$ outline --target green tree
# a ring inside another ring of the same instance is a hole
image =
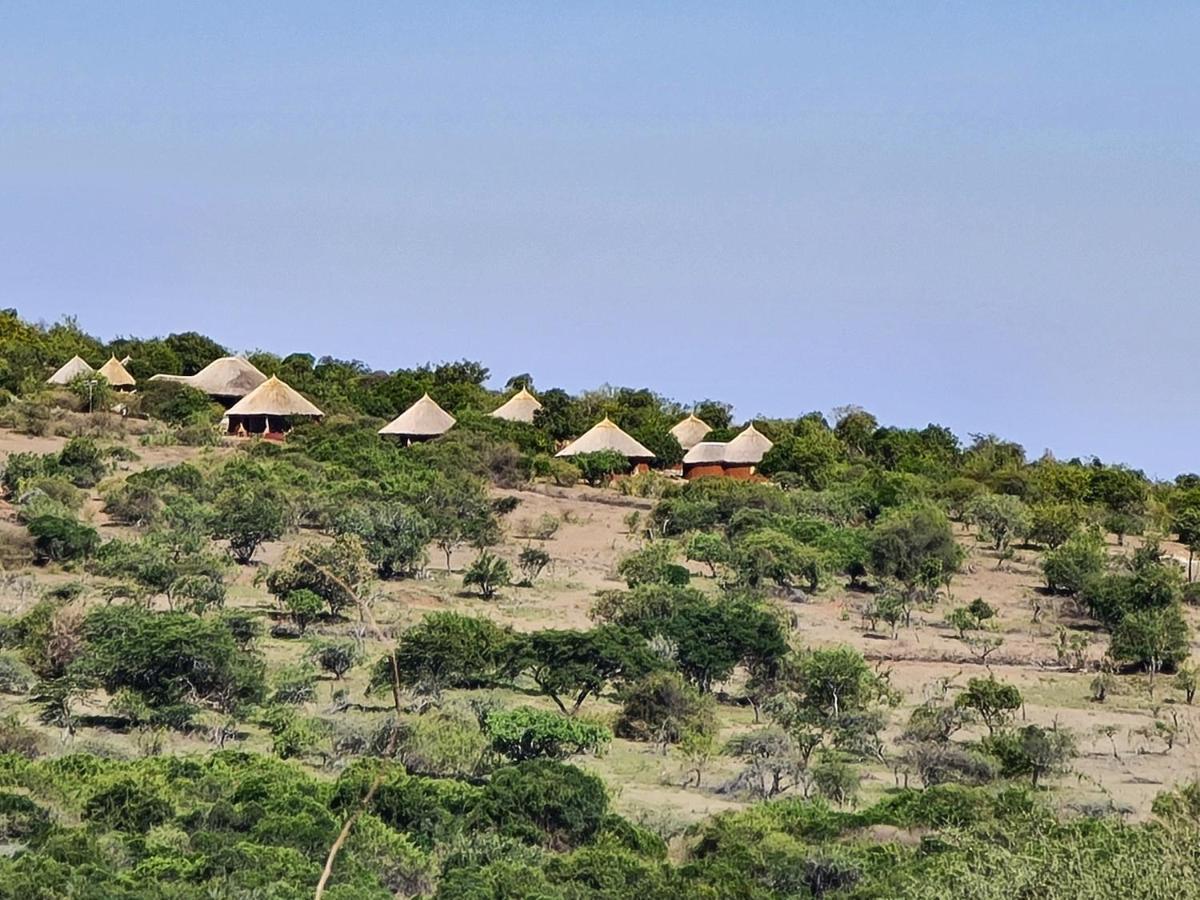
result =
[[[34,540],[34,551],[37,562],[64,562],[88,558],[96,552],[100,545],[100,538],[95,529],[65,517],[50,515],[42,515],[30,521],[27,527]]]
[[[845,449],[834,433],[823,426],[803,427],[797,435],[786,437],[775,444],[763,457],[758,467],[758,472],[771,477],[787,472],[798,476],[802,484],[810,490],[821,490],[827,487],[839,461],[844,457]]]
[[[810,593],[816,593],[828,565],[824,554],[816,548],[803,545],[786,534],[772,528],[761,528],[738,538],[734,545],[732,564],[741,582],[750,588],[758,588],[766,579],[782,587],[789,587],[799,580]]]
[[[943,572],[949,573],[957,570],[961,559],[961,550],[955,541],[948,521],[943,513],[934,507],[923,505],[898,509],[884,516],[877,524],[872,535],[870,551],[872,569],[878,576],[896,578],[912,590],[919,581],[923,570],[931,561],[941,566]]]
[[[355,641],[339,640],[317,642],[310,649],[306,657],[322,671],[332,675],[339,681],[356,665],[362,660],[362,653]]]
[[[1030,776],[1032,785],[1036,790],[1040,781],[1048,775],[1062,771],[1075,755],[1075,741],[1073,735],[1065,729],[1046,729],[1036,725],[1029,725],[1013,731],[991,736],[983,744],[984,750],[999,760],[1001,767],[1001,774],[1008,777]]]
[[[331,614],[336,616],[345,608],[356,605],[360,593],[370,577],[371,571],[360,541],[353,535],[341,535],[329,543],[309,543],[289,550],[280,565],[268,573],[266,580],[268,590],[277,597],[284,597],[295,591],[303,589],[311,591],[321,597],[328,606]]]
[[[1042,567],[1048,590],[1058,593],[1077,594],[1093,579],[1103,573],[1108,559],[1102,536],[1095,529],[1074,534],[1059,546],[1047,552],[1042,558]]]
[[[1165,607],[1133,611],[1123,617],[1114,629],[1109,650],[1110,657],[1118,661],[1144,667],[1148,673],[1151,691],[1153,693],[1155,674],[1165,668],[1173,667],[1187,658],[1190,652],[1189,630],[1178,604],[1174,603]]]
[[[229,355],[228,351],[213,340],[196,332],[170,334],[162,343],[175,355],[179,362],[181,374],[190,375],[197,373],[215,359]]]
[[[1145,511],[1148,488],[1144,473],[1119,466],[1099,467],[1092,469],[1088,498],[1092,502],[1101,506],[1106,512],[1106,525],[1118,536],[1118,543],[1124,544],[1124,535],[1138,529],[1141,518]]]
[[[1006,726],[1011,720],[1014,713],[1021,707],[1023,700],[1019,691],[1015,686],[997,681],[991,677],[970,679],[967,687],[956,699],[955,704],[958,709],[971,711],[978,715],[987,727],[990,735]]]
[[[676,661],[681,673],[702,692],[708,693],[714,685],[728,680],[737,665],[774,667],[787,651],[786,638],[778,617],[753,602],[742,600],[712,602],[706,601],[683,603],[655,627],[675,644]]]
[[[196,702],[225,711],[234,711],[242,704],[260,702],[264,693],[263,664],[260,656],[239,646],[223,622],[178,612],[158,613],[127,607],[99,607],[91,611],[83,624],[87,651],[78,658],[76,670],[94,679],[112,695],[125,688],[141,696],[149,706],[176,721],[174,710],[179,710],[185,722]]]
[[[585,482],[590,486],[597,487],[608,483],[613,476],[626,473],[630,468],[630,461],[622,454],[609,450],[602,450],[593,452],[578,454],[571,457],[571,461],[579,470]]]
[[[244,485],[222,491],[214,501],[211,530],[214,538],[228,541],[233,558],[241,565],[248,565],[261,545],[269,541],[279,540],[285,532],[288,514],[288,505],[280,492],[271,485]]]
[[[598,832],[608,812],[607,796],[602,780],[573,767],[549,760],[530,760],[496,771],[483,791],[479,807],[482,817],[504,834],[529,843],[559,848],[583,845],[592,840]]]
[[[975,498],[967,508],[967,519],[979,527],[983,533],[992,543],[995,550],[1003,552],[1014,537],[1025,534],[1029,531],[1031,519],[1028,508],[1016,497],[999,494],[985,494]]]
[[[305,633],[308,625],[318,617],[326,605],[325,600],[312,590],[301,588],[287,593],[283,598],[283,605],[287,610],[301,635]]]
[[[371,681],[372,689],[392,684],[395,672],[402,687],[436,695],[449,688],[490,686],[513,676],[523,663],[521,642],[510,629],[502,628],[487,619],[448,612],[429,613],[420,623],[400,634],[394,653],[386,655],[375,667]]]
[[[203,392],[186,384],[170,381],[147,381],[139,384],[138,401],[140,412],[149,417],[179,426],[198,424],[212,424],[220,408]]]
[[[587,631],[565,630],[541,630],[528,636],[526,646],[527,671],[539,688],[565,713],[574,715],[589,696],[598,695],[610,684],[635,680],[657,667],[658,663],[647,647],[644,639],[634,631],[617,626],[605,625]]]
[[[688,560],[702,563],[708,566],[711,577],[717,578],[717,565],[727,563],[730,559],[731,554],[728,542],[720,535],[710,532],[697,531],[692,533],[688,538],[685,551]]]
[[[355,504],[336,517],[333,529],[338,533],[355,535],[362,541],[365,553],[381,578],[412,577],[423,571],[428,559],[426,549],[433,535],[430,523],[413,508],[403,504],[387,503]]]

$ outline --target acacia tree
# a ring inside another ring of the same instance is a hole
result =
[[[460,546],[470,545],[482,550],[496,543],[500,536],[500,525],[493,506],[482,483],[472,478],[438,479],[426,501],[421,507],[421,512],[428,523],[434,544],[444,553],[447,573],[451,570],[451,553]]]
[[[565,630],[546,630],[535,632],[528,637],[526,645],[527,671],[539,688],[565,713],[574,715],[589,696],[598,695],[611,683],[638,679],[659,665],[642,636],[632,630],[612,625],[604,625],[587,631]]]

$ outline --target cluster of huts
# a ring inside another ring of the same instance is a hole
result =
[[[321,419],[322,411],[292,387],[274,376],[266,376],[247,360],[239,357],[222,357],[191,376],[155,375],[150,380],[182,383],[201,391],[226,408],[224,425],[232,435],[262,435],[273,439],[283,436],[297,419]],[[705,441],[713,428],[693,414],[669,429],[683,449],[682,475],[689,479],[720,476],[741,479],[755,479],[758,465],[773,443],[751,425],[727,442]],[[555,453],[563,458],[601,451],[613,451],[628,459],[634,472],[646,472],[656,455],[606,417],[590,429]],[[427,394],[378,431],[408,444],[433,439],[449,431],[457,421]],[[66,385],[78,378],[98,374],[119,391],[133,390],[136,383],[122,362],[113,357],[97,371],[77,355],[48,378],[50,384]],[[490,414],[508,421],[531,423],[542,404],[524,387]]]

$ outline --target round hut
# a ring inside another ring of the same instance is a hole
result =
[[[532,423],[536,412],[543,406],[526,388],[522,387],[517,393],[490,414],[491,416],[508,421]]]
[[[727,444],[723,442],[702,442],[696,444],[688,450],[683,459],[682,466],[683,476],[688,480],[704,477],[718,477],[724,475],[724,460]]]
[[[648,472],[650,462],[655,458],[655,454],[621,429],[606,416],[602,421],[557,453],[557,457],[567,458],[582,454],[603,451],[615,451],[628,459],[634,472]]]
[[[456,423],[456,419],[442,408],[426,393],[406,410],[378,431],[378,434],[397,437],[409,444],[432,439],[446,433]]]
[[[96,374],[94,368],[77,354],[52,374],[47,380],[47,384],[62,385],[67,385],[75,379],[81,376],[88,376]]]
[[[275,376],[271,377],[230,407],[227,413],[228,429],[231,434],[259,434],[269,437],[280,437],[292,428],[295,419],[319,419],[323,417],[323,412],[298,392]]]
[[[762,458],[772,447],[773,443],[763,435],[751,424],[725,445],[723,464],[725,476],[738,479],[748,480],[757,478],[757,465],[761,462]]]
[[[99,369],[98,374],[104,377],[111,387],[119,391],[132,391],[136,383],[133,377],[119,360],[114,355]]]

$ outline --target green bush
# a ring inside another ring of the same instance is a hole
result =
[[[71,519],[50,515],[43,515],[32,520],[28,525],[28,530],[33,537],[36,560],[41,563],[74,561],[87,558],[96,552],[100,545],[100,537],[96,530]]]
[[[463,579],[464,587],[476,587],[484,599],[492,599],[499,589],[511,583],[511,570],[506,560],[484,551],[473,561],[464,574]]]
[[[591,840],[601,827],[608,810],[608,799],[603,783],[596,777],[571,766],[548,760],[531,760],[497,770],[482,792],[479,809],[481,817],[495,826],[502,833],[531,843],[554,847],[578,846]]]
[[[495,710],[486,717],[486,729],[493,751],[515,762],[538,758],[562,759],[570,755],[588,752],[596,753],[602,750],[613,737],[607,728],[578,718],[565,716],[560,713],[538,710],[527,706],[509,710]]]

